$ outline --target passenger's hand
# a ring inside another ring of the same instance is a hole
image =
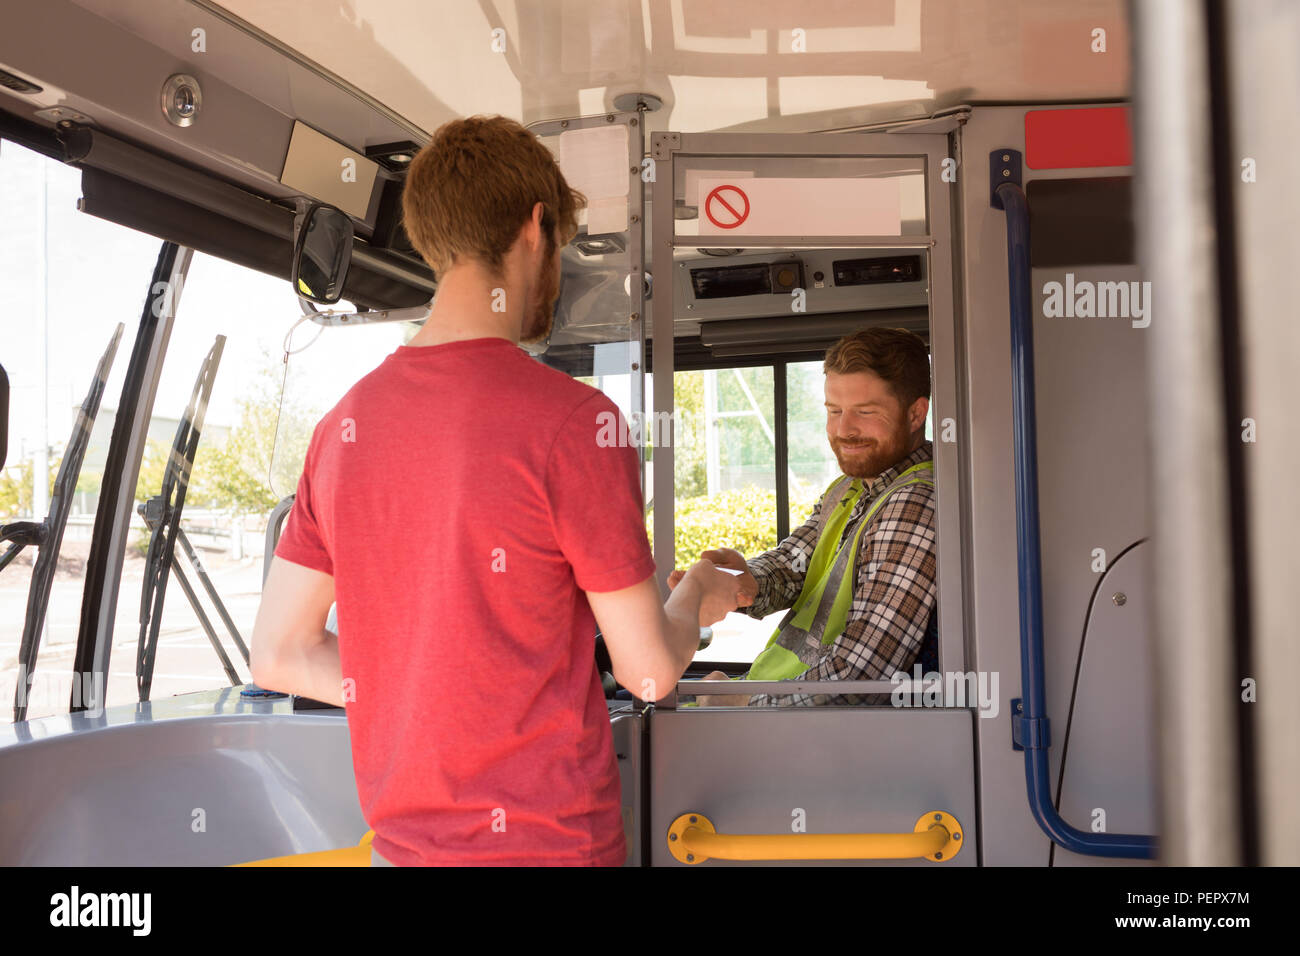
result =
[[[711,626],[742,605],[742,601],[747,605],[749,601],[743,591],[742,576],[730,574],[717,568],[711,561],[701,559],[682,576],[694,581],[699,588],[701,597],[699,617],[700,626]]]
[[[737,551],[725,548],[702,551],[701,558],[712,562],[719,567],[741,572],[736,578],[740,583],[742,598],[738,607],[750,607],[758,597],[758,584],[751,572],[743,555]]]

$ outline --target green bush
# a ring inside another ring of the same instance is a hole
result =
[[[685,569],[698,560],[701,552],[713,548],[733,548],[749,558],[776,547],[776,492],[752,487],[724,492],[711,497],[703,496],[676,499],[674,550],[675,567]],[[816,500],[791,502],[791,529],[798,527],[805,519]]]

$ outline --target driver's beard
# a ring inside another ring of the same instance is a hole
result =
[[[533,345],[545,342],[551,334],[554,320],[554,308],[559,292],[559,284],[554,274],[553,263],[553,255],[557,254],[553,244],[550,253],[540,268],[536,283],[537,293],[537,304],[521,332],[521,344]]]
[[[877,444],[870,447],[866,454],[845,458],[841,451],[842,441],[837,438],[831,440],[832,449],[843,473],[854,478],[873,478],[896,464],[908,454],[910,434],[907,430],[907,423],[903,420],[900,429],[886,445]]]

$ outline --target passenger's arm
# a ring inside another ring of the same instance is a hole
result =
[[[261,687],[343,706],[342,677],[337,636],[324,628],[335,595],[333,576],[273,556],[251,638],[250,665],[253,681]]]
[[[653,575],[633,587],[611,592],[586,592],[609,653],[617,682],[645,701],[660,700],[668,696],[686,670],[698,648],[700,621],[717,622],[744,600],[735,577],[702,560],[688,570],[674,588],[666,604],[662,603]]]

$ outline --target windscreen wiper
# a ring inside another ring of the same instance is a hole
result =
[[[186,411],[179,424],[164,472],[161,492],[139,505],[137,509],[151,531],[142,590],[139,640],[137,644],[137,686],[141,703],[149,699],[155,662],[166,588],[173,570],[233,686],[242,682],[174,553],[178,538],[245,661],[249,663],[249,652],[190,542],[180,527],[181,515],[208,404],[224,347],[225,336],[219,334],[199,370]]]
[[[112,364],[125,326],[119,322],[96,368],[94,379],[78,412],[72,435],[64,453],[52,491],[49,513],[42,522],[18,522],[0,526],[0,542],[9,541],[9,546],[0,558],[0,570],[8,565],[25,546],[34,545],[39,549],[30,580],[27,610],[19,652],[19,673],[15,691],[14,722],[26,720],[28,690],[32,679],[62,539],[85,454]],[[34,481],[47,481],[47,475],[34,475]]]

